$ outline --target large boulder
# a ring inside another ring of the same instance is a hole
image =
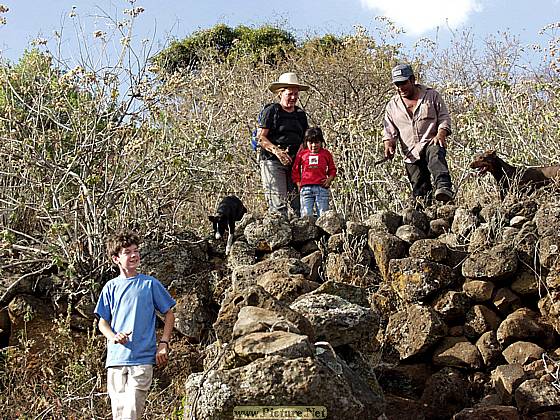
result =
[[[238,315],[241,309],[246,306],[254,306],[270,310],[277,313],[285,319],[296,325],[298,329],[302,334],[307,335],[313,340],[314,332],[309,320],[297,312],[293,310],[286,304],[281,302],[264,290],[261,286],[254,285],[243,288],[235,289],[227,294],[218,313],[217,319],[213,326],[219,340],[226,342],[231,342],[234,326],[238,319]]]
[[[463,264],[462,269],[463,276],[472,280],[489,280],[495,282],[510,277],[517,271],[518,261],[515,250],[511,245],[503,244],[499,244],[494,247],[471,254]]]
[[[310,321],[313,327],[318,341],[329,341],[333,347],[349,344],[355,344],[360,346],[369,341],[375,336],[379,327],[379,314],[371,309],[351,303],[338,296],[326,294],[308,294],[300,298],[289,307],[301,314]]]
[[[179,293],[196,291],[203,287],[205,295],[209,280],[202,276],[198,276],[194,274],[206,272],[210,266],[208,254],[209,246],[207,242],[199,238],[193,233],[185,232],[165,243],[165,252],[162,252],[162,245],[156,241],[148,240],[143,244],[142,255],[142,265],[144,273],[155,277],[168,288],[175,290]]]
[[[503,360],[502,354],[503,348],[497,339],[495,331],[488,331],[483,333],[476,342],[476,346],[480,353],[484,364],[487,367],[494,367]]]
[[[387,332],[386,343],[398,353],[400,360],[404,360],[420,354],[424,353],[438,342],[447,332],[447,327],[436,312],[432,308],[423,306],[417,304],[413,304],[408,306],[404,309],[391,315],[387,327]]]
[[[445,337],[434,350],[432,360],[434,365],[461,368],[467,368],[473,370],[481,369],[482,363],[482,358],[476,346],[471,343],[464,337]]]
[[[429,378],[420,401],[431,411],[430,419],[437,420],[446,420],[467,406],[468,402],[468,391],[467,381],[465,375],[457,369],[446,367],[437,372]]]
[[[268,214],[261,220],[257,220],[247,226],[244,230],[244,234],[246,239],[249,244],[258,250],[268,252],[288,245],[292,239],[292,229],[288,221],[278,214]]]
[[[479,222],[478,216],[471,210],[463,208],[457,208],[455,212],[451,228],[451,232],[457,235],[460,241],[464,242],[470,235],[475,229]]]
[[[295,359],[303,357],[310,357],[314,356],[314,351],[307,336],[284,331],[272,331],[270,332],[256,332],[241,336],[233,342],[231,350],[221,363],[220,368],[234,368],[243,366],[255,360],[266,357],[275,356],[280,356],[289,359]]]
[[[365,249],[360,253],[358,261],[355,255],[349,252],[337,253],[329,253],[325,264],[324,271],[327,279],[331,281],[349,283],[361,287],[366,287],[375,285],[377,280],[369,268],[372,258],[370,249]]]
[[[360,306],[365,307],[369,307],[368,295],[367,290],[361,287],[355,286],[350,284],[332,281],[329,280],[322,284],[316,289],[309,293],[309,295],[322,294],[326,294],[338,296],[347,301]]]
[[[560,394],[555,386],[550,383],[540,381],[536,379],[531,379],[522,383],[515,391],[515,398],[519,411],[526,415],[530,415],[547,411],[559,410],[560,406]]]
[[[488,307],[484,305],[474,305],[467,313],[464,328],[465,335],[471,339],[475,339],[479,337],[487,331],[496,330],[501,321],[501,319],[498,314]]]
[[[285,318],[278,313],[270,310],[253,306],[245,306],[239,309],[237,320],[234,325],[233,330],[232,337],[237,338],[249,334],[259,332],[267,332],[279,330],[297,334],[301,334],[296,325]]]
[[[422,301],[434,295],[453,283],[455,279],[455,275],[450,267],[446,265],[436,263],[423,259],[408,257],[409,258],[394,259],[389,262],[388,275],[392,287],[400,298],[406,302],[415,303]]]
[[[310,269],[308,265],[304,263],[299,259],[295,258],[274,258],[261,261],[253,265],[248,265],[236,267],[232,273],[232,283],[234,288],[241,288],[256,284],[259,277],[268,272],[270,272],[287,276],[300,274],[306,277],[310,275]]]
[[[308,216],[307,217],[295,218],[290,221],[292,232],[292,241],[296,244],[302,244],[310,240],[316,240],[319,236],[320,233],[318,228],[315,224],[315,218]]]
[[[506,348],[502,353],[506,361],[511,364],[519,364],[524,365],[535,361],[540,359],[545,351],[545,350],[536,344],[531,342],[521,341],[517,341]]]
[[[296,298],[317,288],[320,284],[308,280],[301,274],[293,275],[289,275],[272,271],[269,271],[260,276],[257,280],[257,284],[263,287],[266,291],[279,300],[288,304],[292,303]]]
[[[471,303],[470,299],[465,293],[456,291],[446,291],[433,302],[432,306],[449,326],[464,321],[466,314],[470,307]]]
[[[491,382],[503,404],[512,404],[514,392],[521,383],[526,380],[527,375],[524,370],[522,365],[517,364],[498,365],[491,373]]]
[[[421,239],[416,241],[410,246],[409,253],[410,257],[427,259],[434,262],[439,263],[444,263],[447,257],[447,246],[440,241],[436,239]]]
[[[547,336],[547,332],[542,326],[538,319],[538,315],[530,309],[524,308],[520,308],[506,317],[499,326],[496,332],[498,341],[504,348],[517,341],[524,341],[541,342],[546,340]]]
[[[328,418],[339,419],[347,418],[349,412],[358,419],[375,420],[385,411],[383,395],[372,392],[370,387],[346,366],[342,360],[337,358],[334,362],[324,362],[319,358],[308,357],[293,359],[277,356],[273,356],[258,359],[247,365],[229,370],[213,370],[203,373],[192,374],[188,379],[186,385],[186,409],[184,419],[195,417],[200,420],[231,420],[234,408],[240,406],[306,406],[325,407]]]
[[[322,213],[320,217],[316,221],[316,225],[325,232],[330,235],[341,233],[345,228],[346,222],[344,218],[341,214],[337,213],[333,210],[329,210]]]
[[[183,335],[194,339],[199,342],[203,340],[207,335],[217,315],[214,309],[209,304],[207,299],[202,298],[196,293],[183,294],[178,300],[174,309],[175,319],[175,328]]]
[[[560,206],[558,203],[551,202],[545,203],[539,207],[534,216],[534,220],[537,228],[538,235],[541,237],[545,237],[551,235],[557,235],[560,230]]]
[[[368,235],[368,244],[373,253],[377,265],[384,280],[389,282],[389,277],[388,273],[390,260],[405,257],[408,247],[407,243],[401,239],[390,233],[381,232],[371,229]]]
[[[394,212],[388,210],[378,211],[367,218],[364,224],[375,231],[387,232],[393,234],[395,233],[397,229],[402,223],[402,216]]]

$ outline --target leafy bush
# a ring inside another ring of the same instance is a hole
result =
[[[172,74],[177,71],[201,69],[201,62],[211,59],[220,63],[230,59],[236,60],[244,57],[255,63],[263,62],[272,65],[284,59],[286,51],[292,50],[295,46],[295,38],[289,33],[281,29],[267,25],[257,28],[252,28],[241,25],[233,29],[223,24],[219,24],[209,29],[197,31],[190,36],[182,40],[174,40],[169,46],[154,57],[153,61],[159,69],[168,74]]]

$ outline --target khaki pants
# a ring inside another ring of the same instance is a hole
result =
[[[296,184],[293,183],[291,176],[291,165],[286,166],[277,160],[271,160],[261,159],[259,163],[261,172],[261,177],[263,184],[265,195],[270,212],[278,212],[286,216],[288,215],[288,203],[293,210],[296,216],[300,216],[300,200]]]
[[[111,400],[112,412],[114,420],[132,420],[141,419],[145,404],[146,397],[152,382],[153,372],[153,365],[138,365],[136,366],[120,366],[107,368],[107,383],[108,393]]]

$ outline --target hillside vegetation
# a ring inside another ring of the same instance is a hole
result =
[[[138,230],[145,237],[165,239],[187,230],[208,234],[206,218],[222,195],[237,194],[252,213],[261,214],[266,210],[259,174],[249,139],[260,107],[274,99],[265,87],[284,71],[295,71],[311,89],[300,98],[312,124],[322,126],[340,172],[333,186],[333,208],[348,220],[364,220],[377,209],[399,211],[407,205],[409,189],[401,160],[373,166],[382,156],[381,121],[385,104],[393,92],[389,77],[391,67],[402,61],[413,62],[421,82],[440,89],[453,117],[454,132],[449,142],[448,160],[458,193],[455,203],[467,206],[496,200],[498,194],[492,179],[479,180],[469,176],[469,164],[476,151],[495,149],[511,163],[529,165],[559,164],[557,149],[560,134],[560,38],[557,24],[542,29],[548,46],[534,50],[524,49],[510,33],[488,39],[485,50],[476,50],[472,33],[458,34],[447,49],[424,39],[411,51],[404,48],[390,22],[379,33],[372,34],[359,27],[353,35],[299,40],[279,28],[213,28],[217,38],[197,33],[187,40],[174,42],[166,49],[143,59],[124,41],[122,53],[114,67],[95,68],[89,56],[79,65],[66,66],[64,58],[45,52],[42,46],[25,53],[18,62],[0,64],[0,276],[18,281],[33,281],[48,273],[57,283],[46,289],[54,301],[71,307],[85,297],[92,300],[111,273],[105,257],[104,241],[107,233],[124,226]],[[58,374],[56,383],[77,373],[69,370]],[[89,352],[100,352],[93,341],[84,343]],[[12,291],[2,288],[4,306]],[[70,361],[82,356],[69,352],[64,354]],[[69,334],[62,320],[59,334]],[[29,362],[23,355],[17,362],[24,366]],[[37,406],[36,416],[48,407]]]

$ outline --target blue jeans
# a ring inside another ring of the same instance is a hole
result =
[[[301,216],[313,216],[314,205],[316,206],[317,214],[319,217],[324,211],[329,210],[329,190],[319,185],[306,185],[301,188],[300,192],[301,212]]]

